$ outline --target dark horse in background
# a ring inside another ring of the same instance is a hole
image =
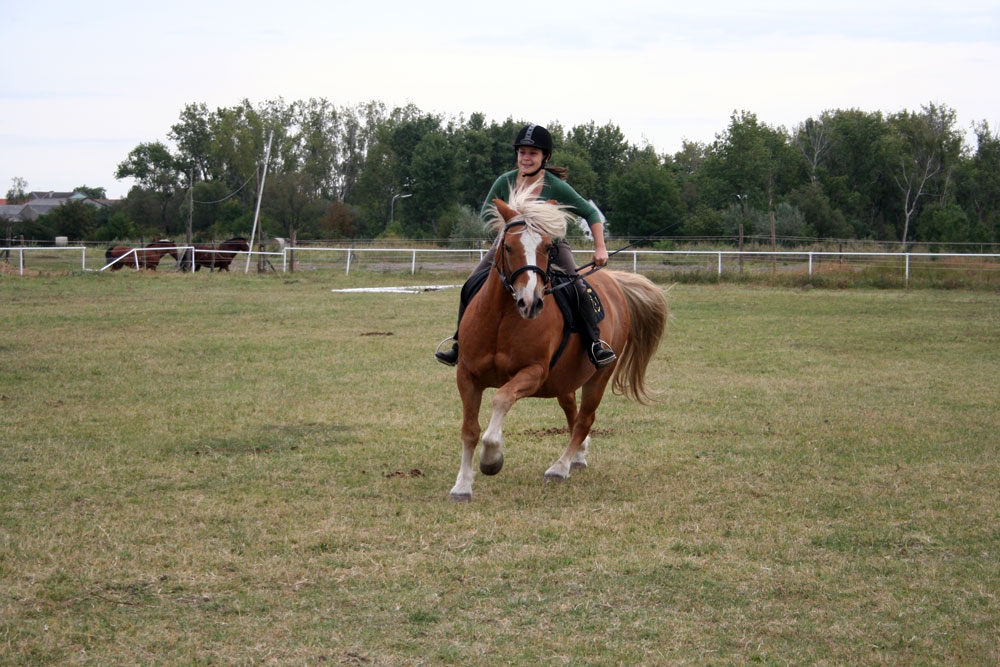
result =
[[[114,246],[107,249],[105,255],[106,262],[112,271],[116,271],[126,266],[138,269],[146,269],[155,271],[163,256],[172,255],[176,261],[178,257],[177,245],[170,239],[161,239],[143,248],[134,248],[126,246]]]
[[[193,257],[193,270],[197,271],[204,267],[211,271],[215,269],[229,271],[229,267],[238,252],[249,252],[250,246],[246,239],[242,237],[235,237],[222,242],[217,246],[210,244],[194,244],[193,249],[189,248],[185,251],[179,262],[182,270],[192,271],[192,255]]]

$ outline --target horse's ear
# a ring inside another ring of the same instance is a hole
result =
[[[517,212],[512,209],[507,203],[500,199],[492,199],[498,211],[503,218],[505,222],[508,222],[517,215]]]

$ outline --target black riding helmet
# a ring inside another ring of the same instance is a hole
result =
[[[551,157],[553,149],[553,142],[552,137],[548,130],[541,126],[533,124],[529,124],[520,130],[514,141],[513,146],[516,153],[518,147],[525,146],[537,148],[542,150],[546,161]]]

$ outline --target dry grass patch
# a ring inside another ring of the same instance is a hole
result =
[[[650,409],[610,396],[599,411],[590,468],[563,484],[544,484],[542,474],[565,446],[561,412],[552,402],[522,401],[507,420],[507,463],[499,477],[479,479],[471,506],[446,501],[458,467],[460,407],[452,372],[431,361],[434,345],[454,328],[456,293],[333,295],[331,288],[356,285],[345,278],[135,275],[3,279],[5,335],[0,345],[0,658],[3,664],[511,664],[745,664],[994,664],[1000,640],[995,370],[1000,362],[1000,296],[979,292],[838,292],[681,285],[671,290],[672,321],[651,377],[660,400]]]

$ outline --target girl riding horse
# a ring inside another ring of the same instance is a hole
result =
[[[558,203],[575,216],[584,218],[590,227],[595,246],[593,261],[595,267],[604,267],[609,260],[604,240],[602,216],[599,210],[575,191],[565,180],[566,172],[565,168],[545,166],[552,154],[553,142],[551,134],[542,126],[530,124],[520,130],[513,143],[518,168],[501,175],[494,183],[483,205],[484,218],[495,200],[507,201],[514,190],[529,192],[539,199]],[[612,348],[601,340],[594,310],[585,306],[577,309],[583,320],[584,332],[588,337],[588,354],[593,364],[599,368],[610,364],[617,358]],[[589,304],[585,283],[577,279],[577,268],[568,242],[563,238],[555,242],[551,264],[554,268],[569,276],[577,292],[579,304]],[[455,366],[459,358],[457,330],[452,348],[435,352],[435,358],[444,365]],[[496,252],[500,236],[473,272],[473,276],[490,267]],[[459,325],[468,302],[463,298],[459,311]],[[467,289],[462,289],[463,297],[469,297]]]

